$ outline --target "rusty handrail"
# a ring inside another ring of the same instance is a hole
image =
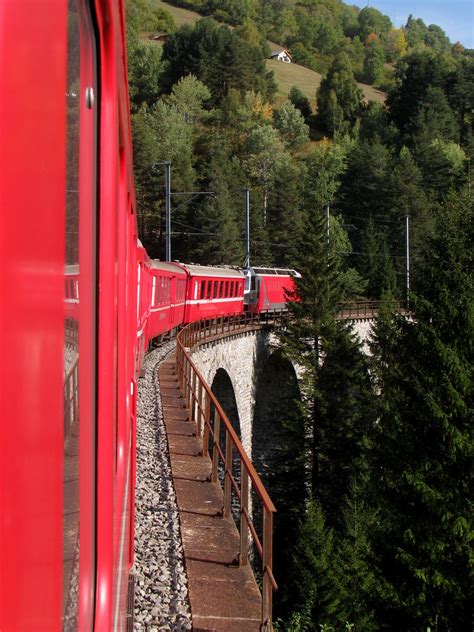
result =
[[[382,303],[380,300],[362,300],[360,301],[352,301],[340,303],[338,305],[338,317],[343,319],[360,318],[374,318],[379,314]],[[397,311],[401,313],[407,312],[406,305],[402,302],[397,302],[393,304]]]
[[[197,423],[198,436],[202,436],[202,455],[212,458],[211,478],[212,482],[219,482],[219,462],[224,464],[223,507],[222,512],[224,517],[230,516],[233,492],[238,499],[240,506],[240,549],[238,557],[240,565],[248,564],[249,544],[249,536],[254,541],[256,549],[262,561],[262,630],[272,630],[272,592],[277,588],[272,569],[273,543],[273,514],[276,510],[274,505],[259,476],[244,449],[236,432],[221,405],[191,358],[191,352],[198,346],[224,335],[232,335],[242,330],[259,329],[268,324],[276,324],[280,313],[268,314],[262,316],[245,313],[206,321],[200,321],[187,326],[177,335],[177,371],[179,383],[192,421]],[[251,487],[261,502],[263,518],[262,542],[259,538],[249,510]],[[240,465],[240,490],[233,472],[233,453],[237,454]],[[221,426],[224,430],[225,449],[221,448],[220,441]],[[209,452],[209,439],[212,445]]]
[[[79,400],[78,399],[79,365],[79,361],[77,358],[76,360],[66,375],[64,381],[64,438],[66,439],[72,426],[77,421]]]

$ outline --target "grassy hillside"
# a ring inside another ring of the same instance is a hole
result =
[[[273,70],[276,81],[278,85],[277,102],[282,102],[287,96],[293,86],[297,86],[307,97],[310,101],[313,108],[315,108],[316,102],[315,93],[321,81],[321,76],[320,74],[302,66],[295,64],[288,64],[272,60],[266,60],[267,68]],[[202,17],[198,13],[170,5],[162,0],[154,0],[154,4],[158,7],[166,9],[172,16],[177,26],[185,24],[192,24]],[[381,103],[385,102],[386,94],[369,85],[358,83],[367,101],[375,101]],[[268,42],[272,50],[277,50],[282,47],[272,42]]]
[[[175,22],[178,27],[184,24],[192,24],[202,17],[201,15],[192,11],[170,5],[165,2],[161,0],[152,0],[152,4],[153,4],[157,7],[165,9],[171,14]]]

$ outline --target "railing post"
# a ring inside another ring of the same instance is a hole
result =
[[[263,550],[262,569],[263,573],[262,598],[262,630],[270,632],[272,629],[272,594],[273,588],[268,570],[272,571],[272,536],[273,532],[272,517],[272,512],[264,505],[263,522]]]
[[[179,384],[181,390],[183,390],[183,360],[184,354],[181,345],[178,345],[177,362],[177,376]]]
[[[192,373],[192,377],[191,400],[191,404],[190,417],[192,422],[196,422],[197,421],[196,416],[196,384],[197,376],[194,370]]]
[[[183,381],[183,396],[185,404],[185,407],[188,408],[188,380],[189,362],[185,355],[184,355],[183,361],[184,359]]]
[[[76,361],[73,371],[73,421],[77,423],[78,413],[78,365]]]
[[[198,403],[197,426],[197,437],[201,436],[202,432],[203,410],[202,412],[203,398],[202,399],[203,391],[203,386],[201,380],[199,380],[198,391]]]
[[[202,452],[205,457],[209,454],[208,446],[209,442],[209,431],[211,411],[211,406],[210,397],[206,390],[205,392],[205,416],[203,434],[203,448]]]
[[[224,517],[228,517],[230,515],[232,495],[232,487],[231,480],[230,476],[232,475],[232,442],[230,434],[226,431],[225,467],[224,490],[224,502],[223,513]]]
[[[188,362],[187,369],[186,382],[187,386],[186,399],[185,397],[186,406],[189,410],[191,407],[191,378],[193,370],[190,362]]]
[[[246,565],[248,562],[248,554],[249,542],[248,527],[246,513],[248,513],[249,503],[249,478],[247,469],[241,461],[241,487],[240,492],[241,496],[240,501],[240,565]]]
[[[220,439],[220,416],[216,409],[214,409],[213,437],[212,444],[213,442],[212,457],[212,482],[216,482],[218,479],[218,472],[219,456],[218,447]]]

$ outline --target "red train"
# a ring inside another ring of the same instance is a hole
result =
[[[28,3],[12,1],[0,3],[1,45],[0,168],[0,250],[2,261],[0,272],[0,408],[2,416],[0,428],[0,628],[1,632],[79,630],[111,631],[125,629],[128,576],[133,557],[136,378],[148,342],[187,322],[244,310],[244,283],[247,276],[253,312],[282,304],[284,284],[292,282],[291,275],[150,261],[137,239],[127,78],[123,0],[37,0]]]

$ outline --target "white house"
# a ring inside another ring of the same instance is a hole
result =
[[[270,56],[271,59],[275,59],[282,62],[287,63],[291,63],[292,58],[291,55],[287,49],[283,49],[281,50],[272,52]]]

